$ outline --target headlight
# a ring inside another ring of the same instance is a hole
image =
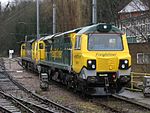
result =
[[[90,60],[89,59],[88,64],[91,64],[93,62]]]
[[[95,70],[96,68],[96,60],[87,60],[87,69],[90,70]]]
[[[105,28],[103,29],[107,29],[107,26],[106,25],[102,26]]]
[[[129,61],[126,59],[123,60],[122,58],[119,63],[119,69],[123,70],[127,70],[129,67]]]
[[[127,64],[128,62],[128,60],[125,60],[124,63]]]

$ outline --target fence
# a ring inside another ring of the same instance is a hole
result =
[[[131,72],[131,80],[130,87],[126,89],[128,89],[134,91],[143,91],[143,82],[144,76],[150,76],[150,74],[146,73],[141,73]]]

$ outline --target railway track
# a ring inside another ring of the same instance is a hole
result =
[[[110,110],[110,113],[133,113],[135,109],[136,112],[136,109],[143,110],[141,109],[145,109],[145,111],[149,111],[144,113],[150,113],[150,106],[137,102],[136,103],[133,99],[131,100],[127,98],[122,97],[118,95],[114,94],[112,96],[104,97],[92,97],[90,96],[90,98],[93,98],[91,99],[89,99],[89,97],[81,97],[82,96],[78,93],[80,92],[76,92],[77,95],[74,96],[78,96],[84,100],[91,102],[94,104],[103,108],[107,111],[108,109],[108,113]],[[60,84],[55,81],[51,81],[52,83],[53,84],[57,85],[65,90],[66,90],[66,87],[61,84]],[[132,108],[130,108],[130,106],[133,106],[133,110],[132,112]],[[73,88],[71,91],[73,92]],[[138,112],[136,113],[140,113],[142,112]],[[117,106],[114,106],[115,105]],[[119,107],[120,106],[122,107]]]
[[[124,112],[119,109],[116,108],[109,105],[105,102],[103,102],[99,100],[92,100],[92,102],[98,106],[100,106],[106,110],[107,110],[113,113],[126,113],[128,112]]]
[[[11,77],[8,73],[5,73],[13,84],[18,87],[18,89],[14,89],[14,95],[9,88],[8,92],[6,91],[8,90],[4,88],[5,92],[9,93],[9,94],[13,94],[12,96],[18,101],[27,107],[28,107],[34,111],[35,112],[43,112],[45,113],[50,112],[54,113],[52,112],[75,112],[73,111],[65,111],[63,108],[61,109],[58,104],[58,108],[57,105],[55,106],[56,103],[53,102],[49,100],[45,99],[42,98],[44,97],[41,97],[33,92],[28,90],[25,88]],[[106,99],[102,98],[100,98],[92,99],[92,103],[103,108],[107,111],[111,113],[132,113],[137,109],[141,109],[145,108],[144,112],[145,110],[146,112],[144,113],[149,113],[150,109],[149,106],[144,105],[140,105],[138,102],[136,105],[132,99],[130,103],[129,100],[129,99],[121,97],[117,95],[111,95],[113,96]],[[49,110],[50,111],[45,110],[45,108]],[[42,106],[43,109],[39,108]],[[134,112],[137,113],[141,113],[139,112]],[[58,85],[60,84],[55,83]],[[113,105],[117,104],[116,105],[116,106]],[[132,106],[134,107],[129,107]],[[131,109],[133,108],[134,110]],[[121,107],[118,107],[119,106]]]
[[[79,98],[81,98],[85,101],[92,102],[94,105],[99,106],[103,108],[107,111],[108,109],[108,112],[113,113],[134,113],[132,112],[136,111],[136,109],[140,110],[145,109],[143,110],[147,112],[143,112],[145,113],[150,113],[150,106],[137,102],[132,99],[133,100],[126,98],[122,97],[118,95],[114,94],[112,96],[104,97],[90,97],[92,96],[82,97],[80,94],[80,92],[76,92],[74,96],[79,96]],[[53,82],[51,83],[57,85],[65,90],[67,90],[66,87],[61,84],[58,83],[54,81],[50,81]],[[137,113],[142,113],[140,112],[134,112]],[[73,88],[71,91],[73,92]],[[131,109],[133,108],[133,110]],[[132,105],[132,108],[131,107]]]
[[[5,113],[20,113],[25,112],[30,113],[34,113],[34,111],[33,111],[29,108],[25,106],[10,95],[4,92],[2,88],[3,87],[5,86],[6,88],[5,90],[17,90],[19,89],[15,86],[16,87],[12,86],[11,85],[13,85],[9,83],[11,83],[9,79],[3,74],[5,69],[4,63],[2,58],[1,60],[0,58],[0,110]],[[6,87],[7,85],[8,87]],[[11,87],[9,87],[10,85]]]
[[[0,110],[5,113],[20,113],[24,112],[29,113],[36,113],[29,108],[24,105],[14,98],[13,97],[12,95],[9,95],[5,93],[2,91],[0,91]]]
[[[10,76],[6,71],[3,71],[3,73],[0,73],[0,94],[3,95],[2,98],[5,95],[6,98],[10,100],[15,100],[15,104],[17,102],[23,106],[29,109],[31,111],[29,112],[42,113],[70,113],[74,113],[76,112],[66,107],[60,105],[54,102],[40,96],[33,92],[29,90],[24,87]],[[2,61],[0,61],[1,65],[2,63]],[[6,96],[10,96],[11,97],[6,97]],[[3,65],[2,66],[3,68]]]
[[[110,113],[144,113],[142,112],[146,113],[150,113],[150,106],[149,106],[134,102],[134,100],[130,100],[126,98],[121,97],[117,95],[108,96],[100,97],[90,97],[92,96],[82,97],[80,94],[80,92],[76,92],[74,96],[77,96],[85,101],[87,101],[93,103],[93,104],[102,108]],[[66,87],[57,83],[57,82],[52,81],[53,83],[53,84],[57,85],[65,90],[66,90]],[[136,110],[139,111],[141,112],[135,112]],[[74,91],[72,90],[71,90],[72,92]],[[144,108],[144,112],[143,110]]]
[[[95,97],[91,99],[89,99],[89,101],[96,105],[101,107],[105,109],[106,110],[108,110],[108,112],[117,113],[134,113],[132,112],[137,113],[150,113],[150,106],[143,104],[138,102],[133,99],[132,100],[115,94],[109,97],[104,97],[100,98]]]
[[[150,106],[149,105],[138,102],[132,99],[127,98],[119,95],[114,95],[116,94],[112,95],[112,97],[113,97],[120,100],[124,101],[128,103],[134,104],[135,105],[146,109],[150,111]]]

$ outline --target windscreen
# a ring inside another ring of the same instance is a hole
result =
[[[119,34],[89,34],[88,41],[88,50],[92,51],[96,51],[101,50],[105,51],[105,50],[107,51],[111,50],[109,51],[116,51],[123,50],[122,39],[121,35]]]

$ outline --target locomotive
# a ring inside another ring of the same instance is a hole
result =
[[[131,61],[131,56],[130,56],[127,42],[126,38],[126,34],[116,27],[110,24],[101,23],[92,25],[72,30],[62,33],[47,36],[37,40],[33,40],[26,42],[21,45],[21,52],[22,66],[25,68],[36,71],[38,70],[39,73],[48,73],[48,79],[51,80],[51,79],[65,84],[68,88],[72,88],[76,91],[80,91],[85,94],[92,95],[109,95],[121,92],[126,84],[130,81]]]

